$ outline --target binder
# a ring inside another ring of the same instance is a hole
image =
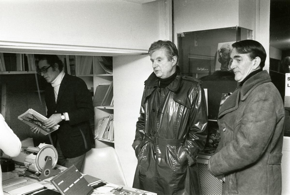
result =
[[[92,194],[94,189],[90,186],[88,182],[84,177],[78,170],[74,165],[73,165],[62,172],[61,172],[51,180],[51,182],[62,195],[88,195]]]
[[[98,121],[97,128],[95,130],[95,138],[102,139],[104,134],[108,128],[110,126],[108,125],[111,119],[111,115],[104,117]]]
[[[102,105],[104,101],[104,99],[108,91],[108,88],[109,90],[111,84],[110,83],[106,83],[104,84],[99,84],[96,89],[94,96],[93,103],[94,106],[102,106]]]
[[[108,89],[107,90],[107,91],[102,101],[101,105],[104,106],[110,106],[113,96],[113,83],[111,83]]]

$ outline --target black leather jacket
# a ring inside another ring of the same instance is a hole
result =
[[[140,116],[137,122],[137,126],[135,138],[133,145],[138,161],[133,187],[168,195],[173,194],[198,194],[197,167],[193,165],[198,152],[204,148],[207,134],[206,129],[207,123],[206,106],[203,89],[201,87],[199,82],[195,79],[178,74],[173,82],[165,88],[158,88],[158,80],[153,72],[145,82],[145,87],[141,103]],[[161,102],[159,96],[164,95]]]

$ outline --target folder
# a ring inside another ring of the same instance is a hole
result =
[[[94,189],[90,186],[88,182],[84,177],[74,165],[73,165],[62,172],[61,172],[52,179],[51,182],[62,195],[88,195],[92,194]]]

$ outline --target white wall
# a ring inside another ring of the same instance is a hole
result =
[[[239,22],[238,12],[239,8],[238,4],[238,0],[196,0],[192,1],[184,0],[174,0],[174,21],[175,43],[176,41],[176,33],[195,31],[200,30],[205,30],[218,28],[231,27],[237,26]]]
[[[255,36],[255,40],[259,41],[265,48],[267,55],[268,53],[267,58],[265,63],[265,67],[264,69],[269,71],[269,64],[270,42],[270,0],[256,0],[256,21]]]
[[[149,57],[144,55],[139,56],[124,56],[116,57],[112,60],[114,60],[114,110],[117,110],[114,114],[115,136],[115,148],[119,156],[126,179],[128,185],[132,186],[137,161],[132,145],[135,136],[136,124],[139,114],[140,105],[144,87],[144,82],[147,78],[152,72],[152,68],[151,63]]]
[[[239,0],[239,8],[238,13],[239,21],[238,25],[241,27],[253,30],[255,29],[256,23],[257,22],[255,18],[256,18],[256,14],[257,0],[249,0],[245,1],[243,0]]]
[[[122,48],[147,49],[148,45],[159,37],[159,27],[158,2],[142,4],[119,0],[46,0],[42,1],[36,0],[0,0],[0,24],[1,28],[0,37],[0,41],[7,42],[40,43],[62,45],[75,45],[110,48]]]

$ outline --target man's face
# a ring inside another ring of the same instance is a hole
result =
[[[41,76],[43,76],[45,80],[49,83],[50,83],[57,77],[60,72],[58,69],[53,70],[53,66],[52,68],[47,62],[47,60],[41,60],[40,62],[39,60],[38,67],[40,71]]]
[[[166,54],[166,50],[162,48],[160,49],[155,51],[151,54],[150,59],[152,63],[153,70],[156,76],[160,78],[164,79],[169,77],[175,73],[177,59],[174,56],[172,60],[168,60],[168,58]]]
[[[250,57],[249,54],[241,54],[237,52],[235,48],[234,48],[231,53],[231,57],[232,61],[230,67],[233,71],[235,75],[235,79],[238,83],[239,82],[243,81],[245,77],[251,73],[253,68],[253,61]]]

